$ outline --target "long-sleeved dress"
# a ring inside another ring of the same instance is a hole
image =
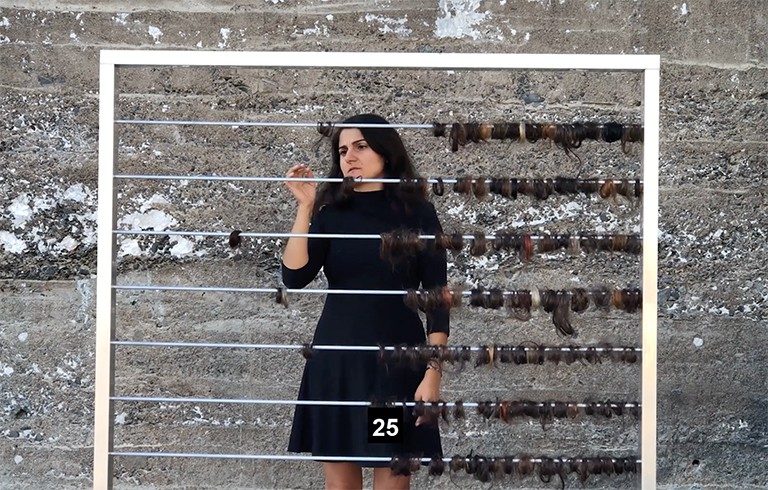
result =
[[[309,262],[300,269],[290,269],[282,264],[282,279],[287,288],[304,288],[323,269],[330,289],[379,290],[398,290],[435,287],[446,284],[446,253],[430,246],[409,260],[395,264],[380,259],[380,239],[331,239],[309,238],[308,243]],[[403,444],[368,443],[367,407],[296,405],[288,450],[292,452],[310,452],[315,456],[367,456],[390,457],[396,454],[430,457],[443,454],[437,425],[420,424],[417,428],[410,408],[404,409]],[[394,401],[412,401],[425,372],[425,365],[412,366],[379,362],[376,351],[316,350],[305,366],[298,396],[299,400]],[[355,345],[425,344],[426,338],[424,326],[418,314],[405,305],[403,295],[359,294],[328,294],[315,333],[312,344]],[[432,234],[442,230],[433,205],[427,201],[411,207],[409,214],[403,211],[381,190],[366,192],[354,192],[348,203],[324,206],[314,215],[309,233],[375,234],[405,228]],[[449,333],[449,314],[447,310],[437,310],[427,315],[426,333],[439,332]],[[389,462],[362,462],[360,466],[387,466]]]

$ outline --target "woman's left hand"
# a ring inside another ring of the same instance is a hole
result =
[[[440,398],[440,389],[441,375],[436,369],[427,369],[423,379],[417,388],[414,396],[414,400],[428,402],[438,401]],[[415,425],[418,426],[423,423],[428,421],[428,418],[422,415],[417,418]]]

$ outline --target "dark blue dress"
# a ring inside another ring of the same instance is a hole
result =
[[[381,290],[398,290],[436,287],[446,284],[446,251],[435,251],[429,242],[426,250],[409,260],[395,265],[380,259],[380,239],[312,239],[308,241],[309,262],[302,268],[295,270],[282,266],[283,283],[289,288],[303,288],[314,279],[322,266],[330,289]],[[367,422],[367,407],[309,406],[296,406],[288,450],[292,452],[310,452],[320,460],[322,456],[391,456],[397,454],[430,457],[442,454],[438,427],[424,424],[416,427],[410,408],[405,409],[403,444],[368,443]],[[306,363],[298,396],[298,400],[397,401],[413,401],[414,394],[424,375],[426,365],[415,367],[380,363],[374,351],[322,351],[316,352]],[[313,340],[313,344],[356,345],[425,344],[425,329],[419,315],[404,305],[404,295],[378,295],[328,294]],[[354,192],[348,203],[325,206],[315,214],[309,233],[377,234],[395,229],[406,228],[432,234],[442,230],[433,205],[428,200],[404,210],[382,191]],[[427,315],[426,333],[439,332],[449,333],[449,314],[447,310],[439,310]],[[361,466],[387,466],[389,462],[361,462]]]

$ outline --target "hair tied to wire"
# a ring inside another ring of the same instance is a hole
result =
[[[441,123],[437,122],[433,122],[432,128],[433,130],[433,136],[438,137],[444,137],[446,133],[446,124]]]
[[[312,358],[314,354],[314,350],[311,343],[306,343],[301,346],[300,352],[304,359],[308,360]]]
[[[433,183],[432,188],[434,194],[438,196],[443,196],[445,191],[445,188],[443,180],[441,177],[437,177],[435,182]]]
[[[554,476],[558,476],[561,488],[565,488],[565,482],[569,473],[575,473],[583,485],[591,475],[601,475],[605,477],[639,473],[641,464],[636,456],[610,457],[605,456],[591,457],[574,457],[570,458],[542,456],[535,458],[528,454],[495,456],[475,454],[473,449],[466,455],[453,455],[447,465],[452,477],[455,473],[463,472],[484,483],[507,476],[526,477],[535,475],[544,483],[550,482]],[[421,458],[409,456],[394,455],[390,461],[390,468],[395,475],[409,476],[420,469]],[[439,476],[444,474],[446,465],[442,457],[435,455],[430,460],[428,471],[430,476]]]
[[[277,287],[277,293],[276,291],[275,301],[277,304],[281,304],[285,307],[287,308],[288,307],[288,303],[287,292],[285,287],[279,286],[281,287]]]
[[[421,462],[419,458],[400,456],[393,456],[390,462],[390,468],[394,476],[409,476],[420,468]]]
[[[334,123],[329,121],[325,122],[317,122],[317,130],[320,135],[324,137],[331,137],[333,133],[334,127]]]
[[[345,176],[342,180],[341,186],[340,187],[340,191],[341,195],[347,198],[352,196],[354,194],[354,190],[356,183],[355,177],[349,176]]]
[[[228,240],[229,247],[233,249],[240,247],[242,243],[241,230],[235,230],[230,233]]]
[[[495,366],[509,364],[520,365],[524,364],[541,365],[546,363],[571,365],[576,362],[582,362],[586,364],[597,364],[609,359],[614,362],[631,364],[638,361],[641,351],[632,346],[614,347],[608,343],[602,343],[597,346],[581,347],[577,345],[549,346],[529,342],[524,344],[512,345],[496,345],[475,347],[454,345],[437,347],[432,345],[395,345],[390,351],[383,345],[379,346],[378,361],[384,364],[393,363],[405,363],[414,366],[420,363],[443,362],[458,366],[459,371],[471,360],[473,348],[477,352],[474,364],[476,368],[483,365]],[[437,414],[443,417],[443,412]]]
[[[425,248],[425,243],[420,237],[420,233],[416,231],[404,229],[396,229],[389,232],[381,233],[380,254],[381,259],[389,262],[393,265],[398,263],[410,257],[413,257]]]

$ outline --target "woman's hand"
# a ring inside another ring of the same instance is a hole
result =
[[[299,206],[311,208],[314,204],[316,193],[317,182],[287,181],[284,183],[297,200]],[[298,164],[291,167],[285,177],[294,178],[292,177],[311,178],[314,176],[311,170],[306,164]]]
[[[431,402],[440,400],[440,391],[441,373],[435,369],[427,369],[423,379],[419,385],[414,395],[414,400],[417,401]],[[429,420],[424,416],[419,416],[416,421],[415,425],[417,426]]]

